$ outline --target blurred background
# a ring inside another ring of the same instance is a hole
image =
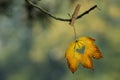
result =
[[[76,21],[75,25],[77,32],[77,37],[88,36],[92,37],[92,38],[96,39],[96,43],[104,56],[105,57],[99,60],[94,60],[93,58],[95,70],[94,71],[87,69],[84,68],[80,65],[77,71],[73,75],[70,71],[67,66],[65,56],[65,51],[67,47],[71,41],[74,41],[74,35],[72,27],[67,22],[63,22],[55,20],[44,14],[40,11],[38,9],[34,8],[29,5],[23,0],[0,0],[0,80],[119,80],[120,78],[120,37],[120,0],[40,0],[42,1],[32,0],[32,1],[50,13],[58,17],[65,18],[69,18],[71,17],[67,15],[69,14],[73,15],[72,14],[77,3],[81,3],[81,6],[79,14],[80,14],[92,7],[93,5],[97,4],[98,6],[99,7],[92,11],[88,14]]]

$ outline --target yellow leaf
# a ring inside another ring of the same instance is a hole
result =
[[[102,55],[100,51],[96,45],[94,43],[95,39],[93,39],[89,37],[83,37],[78,39],[78,43],[83,45],[86,46],[85,53],[85,55],[89,55],[89,56],[94,58],[95,59],[103,58],[102,57]]]
[[[79,63],[79,59],[80,57],[79,52],[78,54],[75,50],[76,42],[72,42],[68,47],[66,50],[66,56],[65,54],[66,57],[68,66],[73,73],[76,71]]]
[[[94,43],[95,40],[89,37],[82,37],[77,40],[71,43],[66,50],[65,54],[66,60],[67,58],[67,63],[69,68],[72,72],[73,73],[77,70],[79,63],[84,67],[86,68],[93,69],[93,65],[92,58],[97,59],[103,58],[102,57],[102,55],[100,51],[96,45]]]

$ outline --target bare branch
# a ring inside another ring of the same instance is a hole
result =
[[[95,9],[96,7],[97,9],[97,5],[95,5],[88,10],[78,16],[77,19],[78,19],[87,14],[91,11]]]
[[[72,20],[72,18],[68,19],[60,18],[56,17],[53,15],[49,13],[40,7],[39,7],[31,1],[29,0],[25,0],[27,3],[34,7],[38,9],[45,14],[51,17],[56,20],[62,21],[71,22]],[[79,15],[78,15],[76,19],[78,19],[89,13],[90,11],[94,10],[97,6],[98,5],[94,5],[94,6],[90,8],[90,9]]]

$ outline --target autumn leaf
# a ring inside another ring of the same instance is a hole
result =
[[[103,58],[102,57],[102,55],[100,51],[96,45],[94,43],[95,40],[89,37],[81,37],[79,38],[75,41],[70,44],[66,50],[65,54],[66,60],[67,58],[67,63],[69,68],[72,72],[73,74],[77,69],[79,64],[81,64],[84,68],[93,69],[93,65],[92,58],[97,59]]]

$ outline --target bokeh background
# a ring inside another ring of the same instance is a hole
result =
[[[37,9],[34,8],[29,5],[23,0],[0,0],[0,80],[119,80],[120,78],[120,0],[40,0],[42,1],[32,0],[32,1],[49,12],[50,13],[58,17],[65,18],[69,18],[71,17],[67,15],[69,14],[73,15],[72,14],[77,3],[81,3],[81,6],[79,14],[80,14],[87,10],[91,7],[96,4],[99,5],[97,6],[99,7],[92,11],[88,14],[76,21],[75,25],[77,32],[77,37],[88,36],[92,37],[92,38],[96,39],[96,43],[99,47],[104,57],[105,58],[103,58],[99,60],[93,60],[95,69],[94,71],[87,69],[84,68],[80,65],[78,69],[75,74],[72,74],[68,68],[66,62],[65,55],[64,57],[66,48],[70,42],[74,40],[74,35],[72,27],[68,23],[55,20],[44,14]]]

